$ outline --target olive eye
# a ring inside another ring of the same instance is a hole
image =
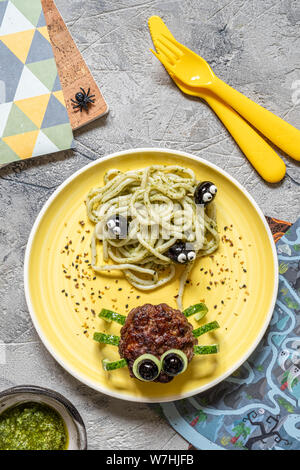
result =
[[[161,364],[160,360],[151,354],[143,354],[135,360],[132,370],[136,378],[143,381],[152,381],[156,379],[160,373],[161,369]]]
[[[112,219],[111,219],[107,221],[107,227],[110,229],[112,229],[116,227],[116,224],[114,220]]]
[[[190,251],[187,256],[188,256],[188,260],[191,261],[195,260],[196,258],[196,253],[194,251]]]
[[[186,256],[186,254],[182,253],[178,255],[177,259],[179,263],[185,263],[187,259]]]
[[[167,351],[162,355],[161,359],[162,369],[167,375],[174,376],[178,375],[182,373],[186,370],[188,364],[188,360],[186,355],[183,351],[176,349],[172,349]]]
[[[208,192],[203,195],[203,200],[204,202],[208,202],[212,200],[213,196],[212,198],[212,194],[211,194]]]
[[[211,185],[210,188],[210,190],[211,194],[215,195],[217,192],[217,187],[215,185]]]
[[[119,239],[121,238],[123,239],[127,237],[128,228],[127,223],[127,218],[126,218],[119,214],[115,214],[113,215],[112,215],[107,219],[106,224],[110,238],[115,238]]]

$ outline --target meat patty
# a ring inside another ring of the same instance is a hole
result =
[[[145,304],[145,305],[132,309],[128,315],[125,323],[121,330],[121,335],[119,345],[119,352],[121,357],[127,360],[131,377],[135,377],[132,371],[134,361],[140,356],[147,353],[155,356],[160,359],[163,353],[171,349],[178,349],[183,351],[186,355],[190,363],[194,354],[194,345],[198,342],[192,333],[193,328],[181,311],[172,308],[166,304],[163,303],[158,305]],[[171,381],[173,378],[162,371],[155,381],[165,383]]]

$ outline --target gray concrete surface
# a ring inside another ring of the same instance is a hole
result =
[[[54,388],[71,399],[80,410],[87,426],[90,449],[186,449],[187,445],[154,410],[147,406],[121,402],[94,392],[71,377],[55,362],[42,345],[31,323],[23,292],[23,256],[30,230],[39,210],[57,186],[75,171],[95,159],[113,152],[134,147],[168,147],[187,151],[213,162],[225,169],[247,188],[266,214],[294,222],[299,214],[300,196],[300,165],[287,158],[288,174],[282,183],[272,186],[262,182],[211,110],[201,101],[182,95],[149,50],[152,45],[147,26],[147,19],[154,14],[162,16],[176,37],[205,57],[220,77],[253,99],[300,128],[300,47],[300,4],[295,0],[221,0],[152,0],[57,0],[57,4],[74,38],[100,86],[110,106],[109,115],[75,133],[76,150],[12,164],[0,170],[0,340],[5,343],[6,363],[0,354],[0,390],[16,384],[31,383]]]

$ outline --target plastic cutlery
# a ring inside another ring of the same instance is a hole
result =
[[[260,175],[268,182],[273,183],[280,181],[285,175],[286,168],[283,161],[266,141],[237,113],[229,106],[208,90],[189,87],[183,83],[171,73],[167,67],[165,67],[177,85],[184,93],[204,99],[211,107],[228,130],[250,162]],[[149,19],[149,27],[153,42],[159,53],[159,48],[157,45],[157,40],[162,33],[173,37],[171,33],[166,26],[160,17],[154,16]],[[153,51],[152,51],[160,61],[160,55]]]
[[[178,42],[172,37],[162,34],[157,40],[157,46],[160,50],[160,60],[173,75],[186,85],[193,88],[203,88],[208,89],[222,99],[232,107],[271,141],[293,158],[300,161],[300,131],[274,114],[251,100],[218,78],[204,59]]]

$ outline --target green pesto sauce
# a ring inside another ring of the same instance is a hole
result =
[[[68,442],[68,437],[66,428],[62,417],[52,408],[47,405],[34,402],[27,402],[9,408],[0,415],[0,450],[65,450]]]

